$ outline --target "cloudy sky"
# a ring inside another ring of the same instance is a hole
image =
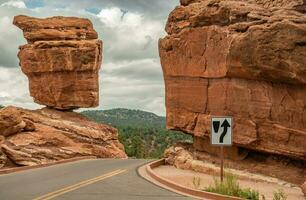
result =
[[[38,17],[48,17],[58,15],[83,17],[88,18],[92,21],[97,32],[104,43],[103,60],[102,69],[100,72],[100,105],[99,109],[107,109],[121,107],[125,108],[140,109],[153,112],[160,115],[165,115],[164,96],[164,85],[158,53],[157,43],[159,38],[165,35],[164,28],[168,15],[175,6],[179,4],[179,0],[73,0],[0,0],[0,104],[5,105],[14,105],[29,108],[40,108],[33,101],[29,94],[27,78],[21,71],[18,65],[18,60],[17,56],[18,46],[26,43],[21,30],[12,25],[13,17],[20,14]]]

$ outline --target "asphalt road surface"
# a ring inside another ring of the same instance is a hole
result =
[[[164,200],[181,200],[192,199],[169,191],[159,187],[151,183],[140,177],[137,173],[137,168],[150,160],[140,160],[132,159],[124,160],[102,159],[100,160],[83,160],[71,163],[61,164],[48,167],[23,171],[5,175],[0,175],[0,200],[27,200],[31,199],[40,200],[52,199],[67,200],[130,200]]]

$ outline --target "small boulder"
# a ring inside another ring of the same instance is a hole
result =
[[[305,197],[306,195],[306,180],[302,186],[301,185],[302,191],[304,194]]]
[[[3,153],[1,149],[0,150],[0,169],[6,165],[7,161],[7,156]]]
[[[23,121],[25,122],[26,126],[24,127],[24,131],[32,132],[36,130],[36,128],[33,122],[29,120],[24,119]]]
[[[5,137],[1,135],[0,136],[0,169],[5,166],[5,165],[7,162],[7,157],[3,152],[1,148],[1,147],[5,140]]]
[[[10,106],[0,110],[0,135],[7,137],[8,136],[21,132],[24,127],[25,129],[26,124],[22,119],[19,112],[16,108]]]

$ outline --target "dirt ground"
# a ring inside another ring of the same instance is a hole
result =
[[[273,199],[273,192],[279,189],[283,190],[287,196],[287,200],[306,200],[300,188],[289,183],[283,181],[279,181],[276,179],[269,177],[263,177],[262,175],[258,175],[255,179],[247,179],[245,178],[239,179],[239,183],[242,188],[249,188],[254,189],[259,191],[259,193],[265,195],[267,200]],[[203,189],[213,183],[213,176],[202,173],[196,172],[190,170],[186,170],[178,169],[172,166],[168,165],[164,165],[156,168],[154,170],[156,173],[165,178],[181,185],[194,189],[196,189],[193,183],[193,178],[200,178],[200,187],[197,189]],[[235,170],[230,172],[239,176],[242,175],[245,177],[245,172]]]

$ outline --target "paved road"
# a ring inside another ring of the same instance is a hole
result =
[[[138,176],[137,171],[137,167],[142,165],[149,160],[132,160],[134,159],[124,160],[102,159],[100,160],[85,160],[42,168],[29,170],[6,175],[0,175],[0,200],[26,200],[31,199],[40,200],[44,199],[77,200],[91,200],[95,199],[104,200],[158,200],[186,200],[191,198],[185,197],[161,188],[153,184]]]

